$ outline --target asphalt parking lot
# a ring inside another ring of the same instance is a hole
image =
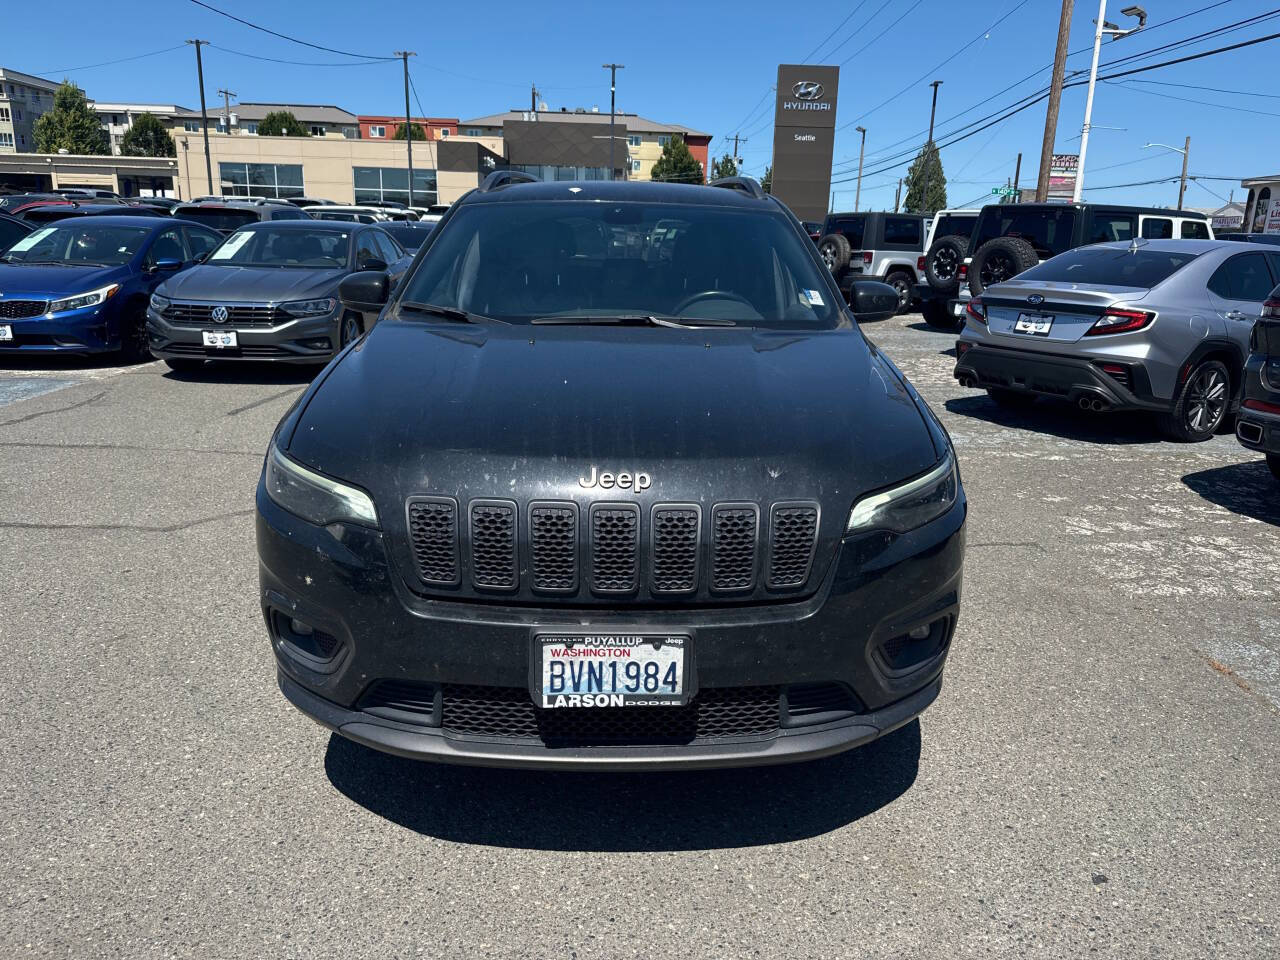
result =
[[[1163,442],[1144,419],[1048,408],[1012,415],[951,380],[952,340],[911,315],[867,329],[941,414],[959,450],[971,511],[963,614],[941,699],[919,721],[858,752],[795,767],[672,775],[558,775],[444,768],[385,757],[330,736],[280,697],[257,604],[252,495],[271,428],[308,380],[305,371],[223,368],[180,378],[158,363],[123,369],[100,363],[0,364],[0,554],[7,586],[0,632],[3,697],[0,956],[9,957],[1115,957],[1277,957],[1280,948],[1280,492],[1262,461],[1225,435],[1195,447]]]

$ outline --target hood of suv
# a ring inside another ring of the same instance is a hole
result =
[[[182,300],[207,301],[211,300],[227,303],[270,303],[332,295],[338,282],[347,272],[342,269],[252,267],[201,265],[185,271],[166,281],[158,292],[166,297]]]
[[[455,498],[463,511],[472,499],[500,499],[514,503],[520,516],[534,500],[573,501],[584,516],[593,502],[639,503],[642,517],[655,503],[699,504],[705,518],[717,502],[758,504],[763,527],[772,503],[812,501],[821,508],[814,586],[832,553],[857,496],[925,471],[939,459],[922,413],[894,371],[856,332],[774,333],[744,329],[428,326],[392,321],[380,324],[330,371],[282,442],[291,458],[370,491],[403,569],[412,565],[406,546],[405,499],[418,495]],[[603,473],[647,476],[647,488],[600,485]]]

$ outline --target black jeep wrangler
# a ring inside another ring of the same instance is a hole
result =
[[[765,764],[828,755],[866,742],[910,721],[937,698],[959,611],[966,505],[954,451],[944,428],[891,361],[866,339],[800,223],[752,180],[734,179],[707,186],[612,182],[543,183],[501,170],[452,206],[394,291],[385,273],[366,271],[344,279],[339,296],[355,310],[383,309],[378,324],[334,359],[281,421],[271,441],[256,497],[260,599],[283,694],[304,713],[353,741],[403,756],[472,764],[600,769]],[[854,299],[891,316],[897,297],[878,284],[854,285]]]

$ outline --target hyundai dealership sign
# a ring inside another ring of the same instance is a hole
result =
[[[774,130],[772,193],[785,203],[801,220],[823,220],[827,211],[830,185],[839,72],[839,67],[800,65],[779,65]]]

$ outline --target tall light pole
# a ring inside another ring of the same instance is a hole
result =
[[[414,206],[412,149],[413,129],[411,120],[410,97],[410,82],[407,62],[409,57],[417,54],[410,51],[395,51],[394,55],[401,58],[403,62],[405,105],[405,133],[407,148],[408,176],[408,206]]]
[[[923,189],[920,213],[928,213],[929,202],[928,197],[928,190],[930,183],[930,176],[931,170],[930,157],[933,146],[933,136],[938,90],[943,81],[933,81],[930,85],[933,89],[932,101],[928,140],[926,146],[925,153]]]
[[[866,128],[858,126],[854,129],[861,134],[861,139],[858,170],[854,212],[858,212],[860,201],[860,190],[863,167],[863,161],[865,148]]]
[[[1188,166],[1190,137],[1186,136],[1184,148],[1178,148],[1171,145],[1160,143],[1148,143],[1144,145],[1144,149],[1155,147],[1160,147],[1181,154],[1183,159],[1178,198],[1177,209],[1182,210],[1188,174]]]
[[[614,155],[615,147],[614,130],[616,106],[616,70],[624,69],[624,65],[615,63],[608,63],[601,66],[605,69],[609,69],[611,73],[610,88],[611,95],[610,102],[610,127],[609,131],[610,151],[610,160],[609,179],[614,180],[615,166]]]
[[[201,111],[204,149],[208,182],[208,192],[211,196],[213,192],[213,182],[212,177],[205,92],[203,81],[201,46],[209,42],[198,39],[193,39],[184,41],[195,46],[196,52]]]
[[[1081,143],[1073,194],[1073,202],[1080,202],[1082,197],[1085,163],[1091,123],[1091,117],[1102,38],[1105,34],[1118,39],[1140,30],[1145,25],[1147,14],[1141,6],[1130,6],[1121,10],[1123,15],[1138,18],[1138,26],[1126,30],[1106,21],[1105,16],[1106,0],[1100,0],[1094,42],[1090,75],[1087,92],[1084,121],[1082,126]]]

